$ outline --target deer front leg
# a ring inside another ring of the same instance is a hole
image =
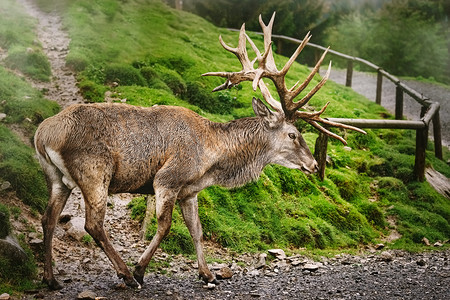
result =
[[[119,278],[123,279],[126,285],[135,288],[140,286],[134,279],[131,273],[117,252],[113,247],[107,236],[103,226],[106,211],[107,191],[107,186],[99,187],[98,185],[91,186],[81,185],[80,188],[83,193],[86,205],[85,210],[86,217],[85,226],[86,231],[90,234],[97,244],[105,253],[113,265]]]
[[[164,237],[169,233],[171,225],[172,219],[172,213],[173,209],[177,196],[178,192],[171,189],[166,188],[162,187],[158,188],[155,187],[156,205],[156,214],[158,225],[157,230],[150,244],[140,258],[138,263],[137,263],[133,274],[135,279],[142,285],[145,271],[151,259]]]
[[[203,239],[202,226],[198,214],[198,206],[197,195],[180,200],[179,203],[186,224],[193,239],[197,255],[199,274],[199,276],[203,279],[205,283],[218,283],[215,277],[211,272],[208,267],[206,261],[204,257],[203,248]]]

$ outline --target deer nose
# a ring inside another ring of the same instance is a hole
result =
[[[311,173],[315,173],[319,172],[319,166],[316,160],[314,160],[313,167],[313,172]]]

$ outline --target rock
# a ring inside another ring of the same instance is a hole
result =
[[[347,146],[345,146],[342,148],[346,151],[352,151],[352,148]]]
[[[281,249],[271,249],[267,251],[269,252],[269,253],[273,255],[277,258],[280,259],[285,259],[286,257],[286,256],[285,252]]]
[[[208,283],[207,285],[203,285],[203,288],[212,290],[213,289],[217,286],[216,285],[212,283]]]
[[[78,217],[73,217],[67,224],[67,234],[77,240],[80,241],[82,240],[83,236],[87,235],[87,233],[84,228],[85,220],[84,218]]]
[[[77,299],[90,299],[94,300],[96,299],[96,295],[93,291],[87,290],[84,291],[79,294],[78,293]]]
[[[10,295],[8,293],[4,293],[0,295],[0,300],[9,300],[10,299]]]
[[[314,264],[307,263],[307,265],[306,263],[303,267],[303,270],[310,271],[310,272],[314,272],[318,270],[319,268],[319,266]]]
[[[423,237],[422,241],[426,246],[430,246],[431,245],[429,241],[426,237]]]
[[[420,259],[416,262],[417,264],[417,265],[421,266],[425,266],[426,264],[425,260],[424,259]]]
[[[393,260],[393,256],[390,252],[386,251],[384,251],[380,254],[380,258],[384,261],[389,262]]]
[[[7,189],[11,187],[11,183],[9,181],[5,181],[1,183],[0,187],[0,191],[6,190]],[[0,122],[1,120],[1,113],[0,115]]]
[[[432,245],[435,247],[441,247],[444,245],[440,242],[438,241]]]
[[[247,275],[253,277],[260,276],[260,272],[259,271],[255,269],[256,270],[253,270],[247,273]]]
[[[380,250],[384,248],[386,246],[384,244],[380,243],[376,245],[375,244],[375,249],[378,250]]]
[[[266,267],[266,259],[267,255],[266,253],[262,253],[259,255],[259,259],[256,265],[255,266],[256,269],[260,269],[264,267],[265,265]]]
[[[9,235],[4,239],[0,239],[0,259],[9,260],[12,266],[20,266],[25,264],[28,262],[28,258],[25,252],[16,239],[13,236]]]
[[[217,278],[220,279],[230,279],[233,275],[233,271],[228,267],[222,267],[216,274]]]
[[[295,259],[297,260],[292,260],[291,263],[292,266],[297,266],[303,263],[303,261],[301,260]]]

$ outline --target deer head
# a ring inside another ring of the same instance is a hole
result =
[[[275,64],[272,49],[272,30],[275,14],[274,12],[268,25],[263,22],[261,15],[259,17],[259,22],[262,28],[264,37],[264,51],[262,54],[254,43],[245,32],[245,24],[243,24],[240,30],[238,46],[235,48],[228,46],[223,40],[221,36],[219,38],[221,45],[228,51],[236,55],[242,66],[242,70],[238,72],[209,72],[202,75],[205,76],[217,76],[226,78],[225,83],[215,88],[213,91],[217,91],[232,87],[243,81],[253,81],[252,85],[255,92],[258,86],[265,101],[272,109],[272,113],[278,118],[282,118],[287,122],[292,124],[299,119],[302,119],[323,133],[339,140],[346,145],[345,139],[323,127],[318,123],[321,123],[328,127],[338,127],[353,130],[365,134],[365,131],[355,127],[330,121],[320,117],[327,107],[329,102],[320,110],[316,112],[299,111],[305,105],[325,83],[329,76],[331,68],[331,61],[325,75],[316,86],[309,91],[304,97],[295,102],[294,99],[307,87],[318,71],[321,64],[329,48],[323,54],[305,80],[301,84],[299,80],[294,86],[289,89],[286,87],[285,76],[297,57],[301,52],[311,38],[310,32],[307,34],[296,50],[282,69],[278,70]],[[276,88],[280,101],[278,101],[271,95],[269,89],[261,78],[268,78],[273,82]],[[254,59],[250,61],[246,47],[246,41],[249,42],[256,55]],[[257,68],[253,67],[257,62]]]

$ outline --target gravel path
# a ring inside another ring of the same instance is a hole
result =
[[[105,254],[96,246],[76,240],[73,231],[75,220],[83,222],[84,206],[79,191],[74,191],[63,213],[63,222],[58,225],[55,233],[54,244],[55,273],[58,280],[65,282],[62,291],[50,291],[46,288],[24,295],[23,299],[75,299],[84,295],[89,299],[381,299],[450,299],[449,285],[450,281],[450,251],[410,255],[400,252],[386,251],[369,249],[369,254],[358,256],[341,255],[318,263],[303,256],[275,259],[260,263],[265,254],[245,254],[237,256],[213,246],[206,246],[207,255],[216,259],[223,259],[225,263],[214,263],[209,266],[217,272],[226,266],[232,271],[233,277],[210,289],[204,287],[202,282],[197,280],[196,263],[189,258],[169,255],[158,250],[153,260],[166,265],[145,276],[145,285],[139,290],[127,289],[119,280]],[[62,30],[61,21],[57,15],[43,13],[37,10],[32,0],[17,0],[39,21],[38,36],[51,62],[54,78],[50,84],[34,83],[37,88],[48,90],[47,97],[59,102],[62,107],[81,102],[73,73],[66,69],[64,61],[68,52],[69,38]],[[136,261],[149,242],[140,240],[138,224],[130,219],[126,206],[130,199],[128,195],[110,197],[105,225],[114,246],[127,263],[131,265]],[[28,233],[29,240],[34,240],[34,247],[41,247],[37,237],[42,230],[37,219],[29,218],[39,233]],[[364,90],[374,92],[368,79]],[[358,79],[355,75],[354,86],[358,92]],[[332,78],[337,81],[338,72],[333,71]],[[441,115],[441,120],[449,120],[446,116]]]

